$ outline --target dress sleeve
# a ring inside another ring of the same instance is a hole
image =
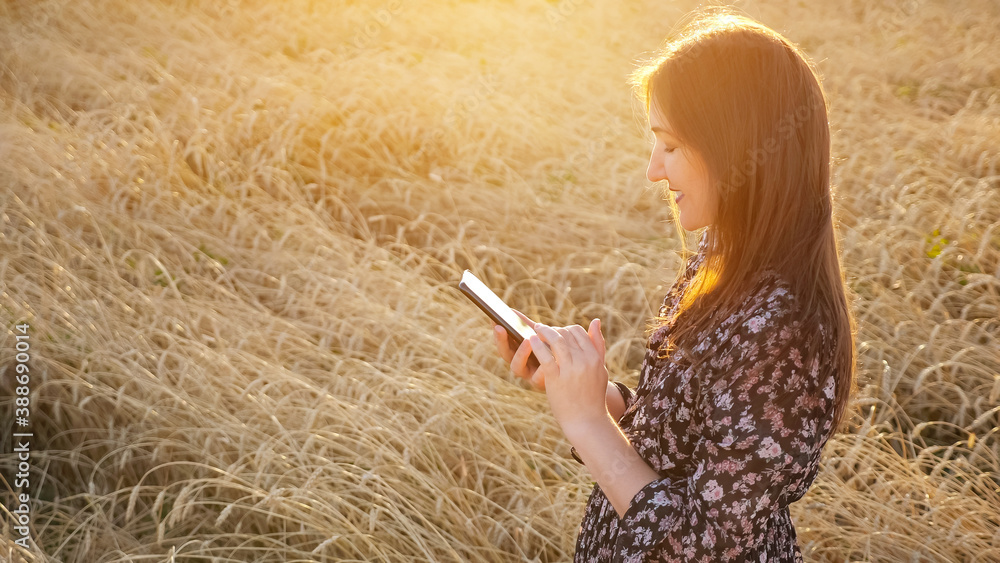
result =
[[[612,382],[617,386],[623,398],[626,411],[634,400],[635,394],[627,385],[622,382],[618,381]]]
[[[710,361],[720,374],[704,386],[697,408],[699,416],[692,421],[691,433],[699,435],[692,457],[692,472],[686,478],[670,477],[652,481],[637,492],[619,522],[615,561],[646,561],[652,553],[662,550],[686,561],[734,561],[744,556],[761,542],[771,514],[802,496],[811,483],[832,423],[833,375],[808,349],[815,349],[820,333],[799,325],[791,312],[786,292],[778,289],[759,302],[743,324],[733,327],[723,351]]]

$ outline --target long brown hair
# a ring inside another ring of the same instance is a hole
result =
[[[698,13],[648,61],[634,71],[629,80],[648,112],[652,103],[666,117],[682,143],[697,151],[707,165],[711,185],[719,192],[719,204],[713,224],[707,227],[704,259],[685,290],[676,313],[670,318],[656,316],[649,331],[672,321],[666,344],[667,353],[676,348],[689,358],[695,358],[692,340],[732,313],[746,297],[761,272],[768,268],[786,279],[801,306],[802,321],[823,323],[835,348],[836,390],[834,429],[839,428],[856,385],[854,379],[856,356],[854,339],[856,328],[840,263],[830,184],[830,139],[826,97],[812,63],[797,47],[775,31],[753,20],[724,9],[712,8]],[[682,243],[684,239],[676,203],[668,198]]]

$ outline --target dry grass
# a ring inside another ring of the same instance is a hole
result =
[[[644,178],[649,139],[624,80],[636,58],[649,53],[693,3],[516,0],[493,2],[210,1],[148,2],[0,0],[0,266],[2,289],[3,451],[11,452],[13,322],[31,323],[34,532],[46,555],[15,555],[9,523],[0,557],[38,561],[568,561],[592,482],[549,414],[545,398],[514,381],[492,349],[488,324],[454,287],[463,268],[473,268],[516,307],[549,322],[568,324],[603,318],[612,376],[635,384],[645,321],[655,310],[680,260],[666,204]],[[807,561],[1000,561],[1000,44],[996,40],[997,3],[916,0],[898,5],[887,2],[740,4],[747,12],[796,40],[817,60],[831,101],[838,211],[845,267],[858,299],[861,386],[856,431],[833,439],[814,488],[792,510]],[[9,480],[14,464],[8,455],[0,466]]]

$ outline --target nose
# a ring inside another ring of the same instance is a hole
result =
[[[651,182],[655,182],[667,179],[662,161],[656,158],[656,153],[655,150],[651,153],[646,175],[648,180]]]

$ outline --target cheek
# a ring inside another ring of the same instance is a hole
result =
[[[676,175],[677,169],[676,160],[671,154],[667,153],[661,151],[661,152],[657,154],[657,157],[666,171],[673,171]]]

